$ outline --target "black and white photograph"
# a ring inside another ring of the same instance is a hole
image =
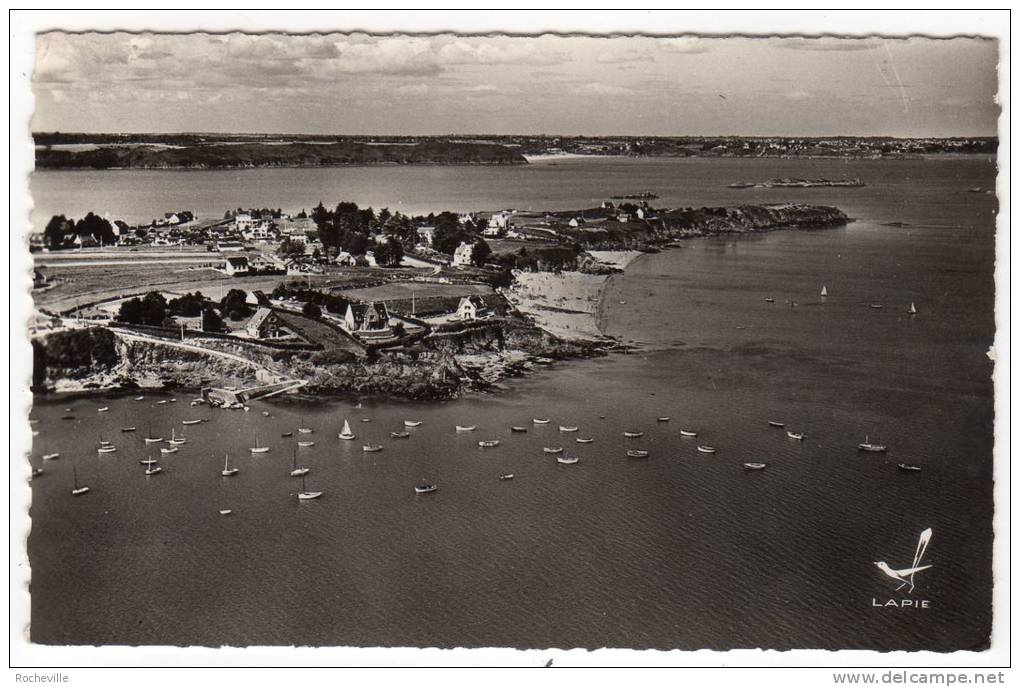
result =
[[[683,13],[644,18],[644,30],[571,24],[560,15],[510,16],[503,31],[385,16],[391,30],[339,13],[284,19],[171,13],[109,13],[91,23],[50,12],[25,25],[24,122],[12,116],[11,135],[27,148],[24,180],[12,179],[11,247],[12,301],[26,301],[12,320],[12,602],[23,603],[24,665],[117,665],[112,648],[188,653],[199,648],[258,658],[260,649],[349,649],[351,665],[368,650],[495,650],[463,661],[486,665],[684,664],[689,651],[711,666],[742,650],[750,664],[798,665],[804,652],[826,652],[814,664],[883,666],[892,660],[975,666],[1003,660],[1008,624],[1008,407],[1002,338],[1008,328],[1008,244],[1003,72],[1009,38],[979,26],[1008,22],[1002,11],[962,12],[941,34],[912,14],[890,31],[843,29],[836,12],[826,30],[752,30],[733,12],[734,31],[685,29]],[[430,665],[427,652],[392,664]]]

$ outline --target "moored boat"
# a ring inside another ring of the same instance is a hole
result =
[[[190,419],[186,420],[182,420],[182,424],[185,425],[195,425],[200,423],[203,421],[200,419]]]
[[[302,476],[307,474],[310,472],[310,468],[306,467],[298,467],[296,460],[296,449],[294,450],[292,461],[292,468],[290,472],[290,476]]]
[[[773,297],[765,297],[764,300],[767,303],[775,303],[775,298]]]
[[[560,426],[558,431],[565,433],[573,433],[578,431],[578,426]]]
[[[592,438],[579,437],[575,439],[575,443],[586,444],[591,443],[595,440]]]
[[[567,465],[575,464],[579,462],[579,458],[575,456],[557,456],[557,463]]]
[[[695,437],[697,436],[697,432],[686,430],[681,429],[680,431],[680,435],[684,437]]]
[[[398,432],[394,431],[390,433],[391,438],[398,439],[406,439],[410,437],[410,432],[404,431]]]
[[[75,464],[73,467],[73,487],[71,491],[71,495],[80,495],[89,492],[89,487],[85,485],[79,485],[77,475],[77,467]]]
[[[306,487],[305,478],[306,477],[302,476],[302,488],[300,492],[298,492],[297,496],[299,500],[309,500],[318,498],[322,495],[323,491],[308,491]]]
[[[58,451],[53,453],[45,454],[41,457],[45,461],[54,460],[59,458],[61,454]]]
[[[355,434],[351,430],[348,420],[345,419],[342,431],[338,434],[338,438],[345,440],[351,440],[355,439]]]
[[[158,460],[153,458],[150,456],[146,458],[138,460],[141,465],[153,465],[158,463]]]
[[[180,450],[176,447],[170,447],[168,448],[160,448],[160,453],[165,455],[168,454],[172,454],[177,452]]]
[[[460,425],[456,425],[454,429],[458,432],[469,432],[473,431],[477,429],[477,425],[464,426]]]
[[[626,452],[627,457],[632,458],[647,458],[649,455],[649,451],[645,450],[633,450],[633,449]]]
[[[671,418],[663,416],[665,417],[658,417],[657,420],[659,422],[669,422]]]
[[[544,453],[551,454],[559,454],[563,452],[563,447],[544,447],[543,449]]]
[[[624,431],[622,436],[629,438],[637,438],[642,437],[644,433],[639,431]]]
[[[383,449],[382,445],[365,444],[363,447],[363,452],[378,452]]]
[[[802,432],[787,431],[786,433],[789,438],[800,441],[804,440],[806,435]]]
[[[403,423],[405,427],[411,428],[420,426],[422,423],[422,421],[403,420],[405,421]]]
[[[911,302],[908,312],[909,314],[913,315],[917,314],[917,310],[914,302]]]
[[[504,481],[510,480],[514,479],[514,474],[512,473],[507,473],[499,475],[499,480]]]
[[[870,304],[870,308],[875,309],[883,309],[885,305],[879,304]]]
[[[495,447],[499,445],[499,440],[483,440],[478,442],[479,447],[484,448],[488,448]]]
[[[717,449],[713,447],[705,445],[699,445],[696,450],[701,453],[712,454],[716,453]]]
[[[533,418],[533,423],[538,425],[542,425],[549,424],[550,420],[545,418]]]
[[[229,455],[225,455],[225,460],[223,469],[221,471],[221,475],[225,477],[236,475],[239,471],[237,467],[231,468],[229,465]]]
[[[866,441],[857,445],[858,450],[868,452],[886,452],[887,448],[885,445],[871,443],[870,438],[866,436]]]
[[[438,485],[433,483],[429,483],[423,480],[421,484],[414,487],[415,492],[419,494],[428,493],[434,492],[438,490]]]
[[[109,407],[101,407],[97,409],[97,412],[101,412],[100,413],[109,411]]]
[[[125,426],[127,427],[122,427],[120,431],[124,433],[137,431],[135,426]]]
[[[899,470],[911,472],[921,471],[921,467],[913,464],[898,463],[897,467]]]
[[[762,470],[766,468],[766,463],[748,462],[743,464],[743,469],[752,471],[756,470]]]
[[[281,433],[281,438],[286,438],[293,437],[294,433],[293,431],[289,431]]]
[[[233,511],[230,509],[221,509],[217,512],[222,516],[231,515]]]
[[[100,446],[97,450],[98,453],[112,453],[117,451],[116,447],[111,445],[104,446]]]
[[[519,426],[512,426],[511,429],[512,432],[520,433],[524,433],[527,432],[527,427]]]
[[[176,437],[174,428],[172,431],[172,435],[168,442],[171,446],[182,445],[187,443],[187,439],[183,437],[179,438]]]
[[[771,427],[778,428],[782,428],[786,427],[784,422],[769,420],[767,424]]]
[[[296,446],[304,448],[311,447],[315,445],[315,441],[298,441]]]

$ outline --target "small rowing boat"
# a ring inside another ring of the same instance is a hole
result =
[[[224,516],[232,514],[232,510],[230,509],[221,509],[218,511],[221,516]]]
[[[916,465],[902,463],[898,463],[897,467],[899,470],[911,472],[921,471],[921,467]]]
[[[697,451],[702,453],[711,454],[716,453],[716,448],[710,446],[702,445],[697,446]]]
[[[565,433],[573,433],[578,431],[578,426],[560,426],[558,431]]]
[[[398,439],[406,439],[410,437],[410,432],[403,431],[401,432],[391,432],[390,434],[391,438]]]
[[[522,426],[512,426],[511,429],[512,432],[521,433],[523,433],[527,432],[527,428]]]
[[[435,484],[431,484],[424,481],[422,483],[414,488],[415,493],[421,494],[426,493],[430,493],[434,492],[438,490],[438,486]]]
[[[457,432],[467,432],[476,431],[477,425],[466,426],[456,425],[455,428]]]
[[[883,309],[884,306],[881,304],[870,304],[870,308],[875,309]]]
[[[649,452],[645,450],[628,450],[626,454],[628,458],[646,458],[649,456]]]
[[[560,464],[569,465],[575,464],[579,462],[579,457],[558,456],[556,461]]]
[[[139,396],[134,398],[135,401],[142,401],[144,400],[144,396]]]
[[[743,468],[750,471],[761,470],[766,468],[766,463],[747,462],[749,463],[743,463]]]
[[[163,405],[167,404],[168,400],[164,399],[156,402],[156,405]]]
[[[286,438],[293,437],[294,433],[293,431],[289,431],[281,433],[281,438]]]
[[[405,421],[403,423],[405,427],[411,428],[420,426],[422,423],[422,421],[403,420]]]
[[[625,431],[622,436],[629,438],[638,438],[643,436],[644,432],[632,431]]]
[[[663,423],[671,421],[669,417],[658,417],[657,420],[659,422],[663,422]]]
[[[369,453],[374,452],[378,452],[383,449],[382,445],[377,445],[367,444],[363,446],[363,452]]]
[[[111,445],[101,446],[97,449],[97,453],[112,453],[117,451],[116,447]]]
[[[499,440],[484,440],[478,442],[479,447],[484,448],[488,448],[495,447],[499,445]]]
[[[368,423],[372,421],[371,418],[361,418],[360,421],[364,423]]]
[[[311,447],[315,445],[315,441],[301,441],[297,442],[297,447],[301,447],[304,448]]]
[[[499,480],[504,481],[510,480],[514,479],[514,474],[512,473],[505,473],[507,474],[503,474],[499,475]]]
[[[200,423],[203,421],[200,419],[191,419],[187,420],[182,420],[182,424],[185,425],[195,425]]]
[[[543,449],[544,453],[551,454],[559,454],[563,452],[563,447],[544,447]]]
[[[786,433],[789,438],[800,441],[803,441],[806,435],[802,432],[787,431]]]
[[[60,452],[55,452],[43,455],[42,458],[45,461],[54,460],[60,457]]]
[[[682,429],[681,431],[680,429],[680,435],[684,437],[695,437],[697,436],[697,432]]]
[[[101,407],[97,409],[97,412],[101,412],[100,413],[109,411],[109,407]]]
[[[549,419],[541,418],[533,418],[533,423],[538,425],[542,425],[549,424],[550,420]]]
[[[160,453],[165,455],[168,454],[172,454],[177,452],[180,450],[176,447],[171,447],[167,448],[162,448],[160,449]]]
[[[585,444],[591,443],[595,440],[592,438],[587,438],[579,437],[575,439],[576,443]]]
[[[778,428],[784,428],[786,423],[782,422],[769,420],[767,424],[771,427]]]

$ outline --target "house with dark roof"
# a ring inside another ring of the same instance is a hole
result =
[[[236,275],[247,274],[250,268],[248,258],[243,256],[232,256],[225,258],[224,267],[225,274],[232,276]]]
[[[344,319],[344,327],[350,333],[363,338],[386,338],[393,335],[393,331],[389,324],[389,315],[385,303],[369,302],[371,303],[349,303]]]
[[[245,326],[245,330],[249,337],[260,339],[273,339],[289,335],[288,331],[284,329],[284,324],[280,317],[272,309],[265,307],[260,307],[250,319]]]
[[[462,320],[472,320],[489,317],[494,314],[493,310],[480,295],[472,295],[461,298],[457,308],[457,315]]]

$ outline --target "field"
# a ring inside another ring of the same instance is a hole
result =
[[[483,295],[493,293],[490,286],[478,284],[446,284],[415,282],[394,282],[367,288],[346,289],[341,291],[342,295],[348,298],[366,301],[397,301],[410,300],[413,294],[416,299],[443,297],[457,297],[478,294]]]

